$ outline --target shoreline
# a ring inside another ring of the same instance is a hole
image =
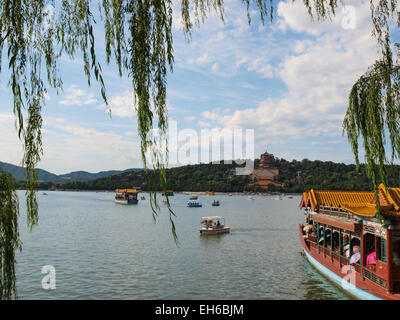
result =
[[[292,195],[290,196],[297,195],[301,195],[301,193],[283,192],[215,192],[215,194],[207,194],[206,191],[174,191],[174,194],[197,195],[211,196],[222,195],[230,195],[228,194],[237,195]],[[91,190],[69,189],[58,189],[54,190],[44,189],[37,189],[36,192],[94,192],[98,193],[102,192],[107,193],[115,193],[115,190]],[[26,189],[17,188],[16,191],[26,191]],[[149,193],[149,191],[139,191],[139,193]],[[156,191],[157,194],[162,194],[162,191]]]

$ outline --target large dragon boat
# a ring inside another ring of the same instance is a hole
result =
[[[363,299],[400,299],[400,188],[386,188],[381,184],[378,189],[379,193],[379,207],[377,204],[375,192],[345,191],[323,191],[313,190],[304,192],[301,199],[300,208],[304,211],[306,223],[299,225],[300,240],[304,251],[305,256],[316,269],[356,297]],[[380,207],[380,215],[376,214]]]

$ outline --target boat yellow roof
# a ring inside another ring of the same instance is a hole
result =
[[[319,206],[338,207],[342,208],[356,215],[367,217],[374,217],[377,212],[375,192],[363,191],[329,191],[313,190],[305,190],[301,199],[300,208],[311,207],[313,211],[319,208]],[[382,215],[400,216],[400,188],[392,188],[386,189],[382,183],[378,188],[379,200]]]
[[[137,189],[116,189],[115,192],[118,193],[138,193]]]

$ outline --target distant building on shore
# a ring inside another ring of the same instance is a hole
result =
[[[275,157],[271,154],[266,151],[265,153],[261,154],[260,159],[258,167],[254,169],[250,176],[252,182],[247,185],[251,187],[257,185],[261,187],[262,189],[267,190],[269,185],[272,185],[276,187],[282,188],[284,185],[281,183],[274,181],[274,178],[279,175],[279,169],[274,166]]]

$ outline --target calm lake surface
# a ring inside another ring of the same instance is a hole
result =
[[[24,191],[17,191],[20,198],[20,232],[23,243],[22,252],[17,254],[17,286],[19,299],[244,299],[353,299],[317,272],[301,254],[301,247],[298,236],[298,223],[303,221],[303,216],[298,207],[301,196],[294,196],[292,200],[284,196],[282,201],[276,200],[274,196],[254,196],[254,201],[247,200],[247,196],[235,195],[199,196],[203,208],[186,208],[189,195],[179,194],[169,198],[176,216],[175,220],[180,246],[175,245],[171,232],[168,211],[164,205],[155,224],[153,220],[148,196],[137,205],[126,206],[115,204],[113,200],[114,194],[103,192],[56,192],[38,193],[40,210],[39,223],[30,233],[26,225]],[[199,234],[201,216],[220,215],[225,217],[227,225],[231,227],[231,234],[206,236]],[[45,265],[53,265],[56,270],[56,290],[42,290],[42,280],[45,275],[40,272]],[[213,199],[220,199],[221,207],[211,207]]]

